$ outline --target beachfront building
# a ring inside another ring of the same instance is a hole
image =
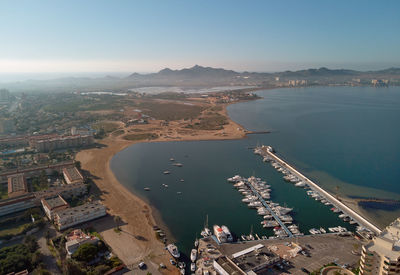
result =
[[[85,195],[87,192],[87,187],[85,184],[81,183],[75,183],[77,184],[72,184],[56,186],[49,188],[45,190],[38,191],[34,193],[37,198],[40,199],[48,197],[53,197],[59,195],[60,195],[64,198],[78,197],[81,196]]]
[[[99,242],[99,238],[96,237],[89,234],[85,234],[81,229],[76,229],[72,231],[66,236],[66,241],[65,246],[67,253],[70,257],[81,245],[88,243],[94,244],[95,245]]]
[[[105,206],[100,203],[100,201],[96,201],[88,203],[76,207],[70,208],[56,212],[54,218],[54,222],[56,226],[59,230],[63,230],[72,226],[92,220],[106,215],[106,210]]]
[[[22,195],[27,193],[28,191],[26,179],[24,174],[20,173],[21,174],[15,174],[8,176],[8,197],[14,197]]]
[[[41,199],[41,203],[44,211],[45,211],[47,217],[51,220],[53,220],[56,212],[59,211],[66,209],[70,206],[69,205],[60,195],[58,195],[53,197],[43,198]]]
[[[400,274],[400,218],[398,218],[381,232],[381,233],[366,245],[363,246],[362,250],[360,266],[360,274],[364,275],[369,274]]]
[[[63,169],[63,175],[65,180],[67,184],[71,184],[82,183],[84,179],[82,175],[76,167],[68,167]]]
[[[72,136],[61,136],[49,138],[44,139],[34,140],[30,142],[30,146],[35,149],[39,152],[48,152],[52,150],[56,150],[68,148],[80,147],[92,145],[94,142],[93,136],[89,135],[76,135]]]

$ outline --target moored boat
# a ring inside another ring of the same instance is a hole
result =
[[[169,244],[167,247],[167,249],[171,255],[175,258],[179,258],[180,257],[180,253],[178,249],[175,244]]]

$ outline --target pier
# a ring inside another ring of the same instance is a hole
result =
[[[325,197],[325,199],[349,216],[358,223],[358,224],[367,228],[373,232],[379,234],[382,232],[377,226],[373,224],[340,201],[322,188],[317,184],[312,181],[305,176],[279,157],[273,152],[272,147],[262,145],[264,146],[258,147],[255,149],[260,151],[260,155],[264,157],[268,156],[285,168],[302,180],[307,183],[310,188],[314,191]]]
[[[289,237],[293,237],[293,235],[292,233],[280,219],[276,214],[275,211],[270,208],[270,207],[255,188],[250,184],[248,186],[250,187],[254,195],[256,195],[265,208],[270,212],[273,217],[279,224],[283,230],[287,233]]]

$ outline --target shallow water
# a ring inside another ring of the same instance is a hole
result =
[[[398,199],[400,195],[399,181],[400,175],[400,129],[396,123],[400,116],[400,88],[354,88],[346,87],[324,88],[315,88],[270,90],[258,92],[264,99],[230,105],[227,110],[232,119],[251,130],[273,130],[272,134],[250,135],[247,139],[231,141],[207,141],[151,143],[136,144],[118,153],[111,161],[111,167],[120,182],[144,198],[160,212],[162,218],[176,239],[180,249],[187,253],[203,227],[205,218],[208,213],[210,228],[214,224],[226,224],[236,235],[249,234],[251,226],[258,235],[272,235],[271,231],[263,229],[260,224],[261,216],[241,202],[242,197],[225,179],[236,174],[260,177],[272,185],[272,200],[294,208],[294,217],[302,232],[307,232],[311,227],[346,225],[327,207],[307,196],[304,190],[284,181],[281,175],[247,148],[260,144],[270,144],[287,160],[324,187],[339,194]],[[386,211],[369,208],[380,222],[388,222],[398,215],[398,211]],[[168,160],[172,157],[182,163],[184,167],[176,167]],[[164,170],[171,170],[171,175],[163,175]],[[144,187],[152,188],[149,192],[143,191]],[[161,184],[168,184],[167,189]]]

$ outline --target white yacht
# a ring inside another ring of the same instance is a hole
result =
[[[226,236],[221,227],[217,225],[215,225],[213,226],[214,234],[217,238],[219,242],[223,243],[227,241]]]
[[[180,257],[180,253],[177,247],[173,244],[169,244],[167,247],[167,249],[171,255],[175,258],[179,258]]]
[[[196,249],[192,249],[191,251],[190,258],[192,262],[195,262],[197,258],[197,250]]]
[[[221,227],[226,237],[226,239],[228,242],[232,242],[233,240],[232,234],[231,233],[228,227],[224,225],[221,226]]]

